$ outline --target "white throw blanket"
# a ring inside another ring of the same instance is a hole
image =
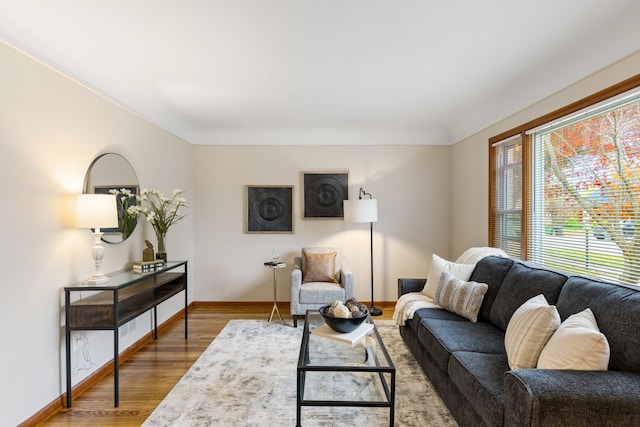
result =
[[[421,308],[442,308],[434,303],[432,298],[419,292],[412,292],[401,295],[396,304],[393,316],[393,320],[400,326],[404,326],[407,319],[412,319],[415,311]]]
[[[393,318],[398,326],[404,326],[407,319],[412,319],[415,311],[421,308],[442,308],[433,302],[432,298],[419,292],[412,292],[400,296],[396,304]],[[498,248],[488,247],[473,247],[466,250],[455,262],[457,264],[475,264],[483,258],[490,255],[502,257],[508,257],[507,253]]]

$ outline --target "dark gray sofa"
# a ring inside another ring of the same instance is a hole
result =
[[[562,274],[511,259],[491,256],[479,261],[469,280],[489,285],[476,324],[443,309],[421,308],[399,329],[401,335],[460,426],[640,426],[640,291],[628,287]],[[587,308],[591,309],[610,346],[609,371],[580,371],[529,369],[510,370],[504,345],[504,336],[507,325],[514,312],[523,302],[542,293],[550,304],[556,306],[562,320]],[[426,279],[398,279],[398,295],[422,290]]]

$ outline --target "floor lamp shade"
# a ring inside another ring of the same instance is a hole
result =
[[[356,200],[344,200],[344,221],[355,223],[377,222],[377,199],[358,199]]]
[[[76,228],[93,228],[94,241],[91,252],[94,263],[94,272],[87,282],[95,285],[107,283],[110,279],[102,272],[102,265],[104,254],[104,250],[101,244],[101,238],[103,234],[100,230],[102,228],[118,228],[118,218],[116,200],[116,196],[112,194],[82,194],[76,196],[75,225]]]

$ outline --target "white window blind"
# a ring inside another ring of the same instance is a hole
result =
[[[528,258],[547,267],[616,282],[634,285],[640,284],[640,195],[640,92],[636,91],[605,104],[541,127],[532,132],[531,171],[532,177],[528,219]]]
[[[494,216],[493,221],[493,246],[501,248],[511,256],[521,258],[522,238],[522,137],[518,135],[493,144],[495,160],[495,185],[492,211]]]

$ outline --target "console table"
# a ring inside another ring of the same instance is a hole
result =
[[[188,336],[187,309],[188,302],[187,287],[187,261],[166,262],[165,267],[148,273],[136,273],[132,271],[123,271],[107,275],[111,279],[107,284],[95,285],[80,283],[65,287],[66,371],[66,379],[67,393],[66,397],[67,407],[71,408],[72,400],[71,367],[71,331],[86,330],[112,330],[114,342],[114,406],[119,407],[119,327],[153,308],[154,323],[153,338],[157,340],[157,305],[179,293],[184,291],[185,330],[184,328],[185,340]],[[77,298],[71,299],[71,293],[78,293]]]

